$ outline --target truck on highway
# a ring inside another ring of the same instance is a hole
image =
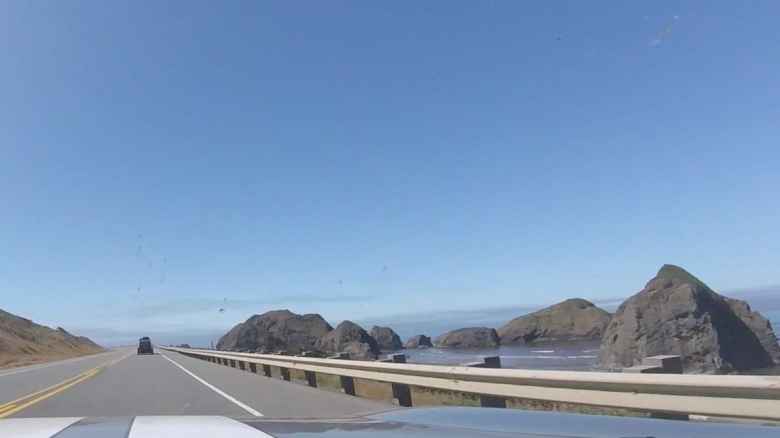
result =
[[[150,354],[154,354],[153,348],[149,337],[143,337],[139,339],[139,344],[137,352],[138,355]]]

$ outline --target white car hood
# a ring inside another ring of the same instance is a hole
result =
[[[0,437],[7,438],[49,438],[55,436],[59,438],[145,438],[156,437],[219,438],[223,437],[238,438],[257,438],[270,437],[270,435],[230,418],[218,416],[142,416],[144,417],[114,418],[30,418],[8,419],[0,421]]]

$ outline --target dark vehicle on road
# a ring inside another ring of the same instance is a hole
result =
[[[149,337],[143,337],[139,339],[139,344],[137,352],[138,352],[138,355],[149,354],[154,354],[153,348]]]

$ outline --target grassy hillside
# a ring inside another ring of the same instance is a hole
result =
[[[91,354],[103,351],[101,347],[85,337],[75,336],[61,328],[53,329],[46,327],[4,311],[0,309],[0,368],[25,365]]]

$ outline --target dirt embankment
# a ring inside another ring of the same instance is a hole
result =
[[[104,349],[86,337],[76,336],[61,328],[52,329],[4,311],[0,310],[0,369],[46,362],[80,356],[102,352]]]

